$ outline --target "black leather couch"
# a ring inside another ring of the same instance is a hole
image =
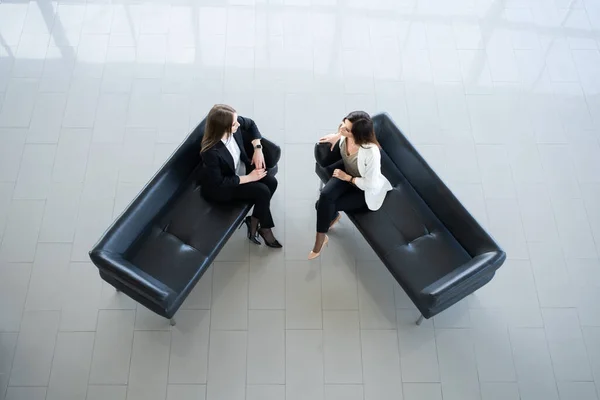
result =
[[[349,217],[422,314],[417,323],[421,323],[422,319],[434,316],[488,283],[505,260],[506,254],[485,231],[457,199],[395,125],[387,114],[378,114],[373,117],[376,135],[382,147],[382,171],[394,187],[388,194],[381,208],[375,212],[348,213]],[[322,182],[327,182],[330,177],[325,167],[340,159],[339,145],[331,152],[329,144],[317,144],[315,148],[316,172]]]
[[[149,182],[103,235],[89,254],[92,261],[98,268],[101,278],[122,292],[154,312],[174,322],[173,316],[236,229],[241,225],[251,206],[245,202],[228,205],[221,205],[208,202],[201,196],[196,174],[201,166],[200,146],[205,124],[204,119],[175,151]],[[272,165],[267,165],[269,174],[276,175],[281,152],[278,146],[262,137],[263,150],[266,160],[270,160]],[[253,149],[247,149],[250,155]]]

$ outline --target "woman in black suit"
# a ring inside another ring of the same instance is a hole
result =
[[[270,201],[278,185],[275,177],[267,175],[265,162],[261,142],[261,135],[255,123],[251,119],[238,116],[236,111],[230,106],[217,104],[211,109],[207,117],[205,131],[203,136],[201,152],[203,165],[200,176],[202,195],[210,201],[225,202],[240,200],[254,204],[252,216],[246,217],[245,221],[248,231],[248,237],[251,242],[261,245],[258,236],[262,237],[267,246],[275,248],[282,247],[272,232],[274,224],[270,209]],[[252,158],[248,157],[245,148],[254,148]]]

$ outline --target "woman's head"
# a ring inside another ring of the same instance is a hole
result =
[[[380,146],[375,136],[373,123],[369,114],[363,111],[353,111],[346,116],[343,120],[340,129],[341,134],[346,137],[352,137],[355,143],[360,146],[371,143]]]
[[[206,118],[206,124],[202,142],[202,146],[201,151],[206,151],[220,141],[224,136],[228,137],[237,131],[239,124],[237,120],[237,112],[230,106],[222,104],[215,104],[209,112]]]

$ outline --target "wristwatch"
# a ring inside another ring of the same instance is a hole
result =
[[[257,145],[253,148],[258,149],[262,149],[262,145],[260,144]]]

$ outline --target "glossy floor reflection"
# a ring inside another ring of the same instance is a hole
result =
[[[600,376],[600,3],[594,0],[296,0],[48,1],[2,0],[0,8],[0,397],[9,400],[399,400],[598,400]],[[276,231],[286,247],[284,253],[250,246],[238,231],[180,311],[174,328],[103,283],[86,255],[91,245],[215,102],[227,102],[256,121],[263,133],[285,149],[275,201]],[[335,128],[347,110],[387,111],[456,194],[507,251],[509,259],[491,283],[472,296],[419,327],[413,325],[418,312],[347,219],[342,219],[320,261],[304,261],[314,238],[317,179],[313,171],[313,142]]]

